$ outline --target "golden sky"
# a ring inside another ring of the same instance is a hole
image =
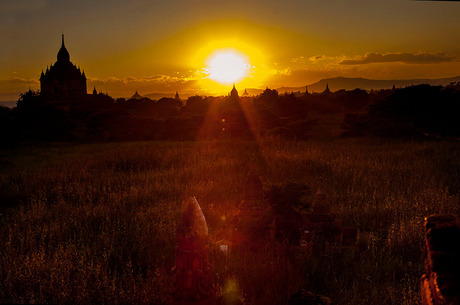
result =
[[[132,1],[112,0],[91,1],[49,0],[2,0],[0,8],[0,100],[16,100],[19,93],[31,88],[39,89],[38,79],[42,70],[56,61],[56,55],[60,47],[61,33],[65,33],[65,42],[73,63],[85,70],[89,92],[94,86],[114,97],[128,97],[136,90],[143,94],[158,92],[172,95],[176,90],[184,94],[221,94],[229,91],[231,84],[221,85],[210,79],[206,69],[206,61],[210,54],[220,49],[231,50],[244,54],[249,64],[248,77],[236,83],[239,89],[307,85],[324,78],[341,76],[380,79],[438,78],[460,76],[460,1],[355,0],[316,1],[310,0],[220,1],[202,0],[164,1],[140,0]]]

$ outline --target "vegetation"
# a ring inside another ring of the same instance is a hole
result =
[[[348,134],[357,135],[372,135],[397,138],[418,137],[436,137],[445,136],[456,137],[460,136],[460,126],[457,115],[460,110],[460,84],[453,84],[448,87],[424,85],[412,86],[397,90],[392,94],[385,98],[380,98],[370,105],[366,114],[362,115],[349,114],[344,121],[342,126],[346,129]]]
[[[394,138],[425,138],[460,137],[460,125],[456,115],[460,110],[460,84],[453,84],[445,87],[422,85],[392,90],[384,90],[368,92],[360,89],[308,94],[300,92],[280,94],[277,90],[267,89],[256,97],[209,97],[193,96],[184,101],[170,98],[152,100],[148,98],[115,100],[105,94],[95,94],[70,98],[46,98],[31,90],[21,95],[14,109],[0,108],[0,122],[4,131],[0,133],[1,146],[12,146],[18,142],[37,141],[72,141],[89,142],[167,140],[181,141],[234,139],[253,140],[260,136],[279,137],[286,139],[307,140],[313,137],[336,136],[345,130],[344,134],[354,136],[374,136]]]
[[[243,195],[245,177],[249,167],[257,168],[267,191],[271,190],[273,200],[283,197],[286,189],[292,189],[297,200],[293,209],[299,213],[307,208],[318,185],[327,195],[333,209],[345,225],[360,224],[360,251],[330,251],[325,256],[307,255],[301,248],[278,242],[264,245],[255,253],[232,253],[228,259],[213,250],[210,257],[222,288],[238,291],[248,304],[285,304],[290,296],[301,289],[328,296],[337,304],[419,304],[419,279],[423,271],[423,218],[433,213],[459,212],[459,191],[460,148],[457,142],[409,142],[369,139],[345,139],[299,142],[267,138],[259,142],[141,142],[79,145],[57,144],[41,147],[18,147],[0,150],[0,201],[2,205],[0,224],[0,242],[3,246],[0,261],[0,303],[138,303],[167,304],[171,280],[171,269],[174,263],[175,229],[180,216],[182,202],[189,196],[196,196],[207,218],[211,238],[218,229],[226,227]],[[279,210],[288,203],[279,201]]]

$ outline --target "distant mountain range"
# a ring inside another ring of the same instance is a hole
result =
[[[158,100],[164,97],[169,98],[174,98],[175,94],[176,93],[161,93],[153,92],[155,93],[150,93],[148,94],[142,95],[142,97],[146,97],[151,99],[154,100]],[[182,99],[182,96],[181,97]]]
[[[340,77],[324,79],[314,83],[307,85],[309,92],[323,92],[328,84],[330,91],[337,91],[342,89],[351,90],[358,88],[368,90],[391,89],[393,85],[397,88],[401,88],[413,85],[428,84],[436,86],[441,85],[445,86],[453,82],[460,82],[460,76],[455,76],[457,77],[433,79],[417,79],[395,80],[378,80],[362,78],[354,78]],[[305,86],[300,87],[286,87],[276,88],[277,91],[281,93],[288,92],[305,92]],[[157,93],[152,93],[144,95],[144,96],[155,100],[164,97],[173,97],[175,94]],[[249,95],[253,96],[261,94],[266,89],[246,88]],[[238,88],[240,96],[244,93],[245,88]],[[186,94],[180,94],[182,99],[185,99],[190,95]]]
[[[419,79],[397,80],[377,80],[361,78],[352,78],[340,77],[324,79],[309,85],[307,85],[309,92],[323,92],[328,84],[330,91],[335,91],[343,89],[348,90],[352,90],[358,88],[368,90],[391,89],[393,85],[397,88],[407,87],[407,86],[423,84],[428,84],[436,86],[439,85],[447,85],[452,82],[460,82],[460,76],[450,78],[430,79]],[[277,89],[280,93],[289,92],[305,91],[305,86],[301,87],[284,87]]]
[[[419,79],[397,80],[378,80],[362,78],[354,78],[340,77],[324,79],[314,83],[307,85],[309,92],[323,92],[328,84],[330,91],[337,91],[342,89],[351,90],[358,88],[368,90],[391,89],[393,85],[397,88],[401,88],[413,85],[424,84],[428,84],[436,86],[441,85],[445,86],[453,82],[460,82],[460,76],[455,76],[457,77],[433,79]],[[173,98],[175,93],[161,93],[153,92],[142,96],[155,100],[165,97]],[[281,93],[288,92],[305,92],[305,86],[300,87],[285,87],[277,88],[276,90]],[[262,93],[265,89],[247,88],[247,91],[250,96],[254,96]],[[16,105],[16,101],[0,101],[0,106],[8,107],[12,108]],[[187,99],[191,94],[183,93],[179,92],[181,99]],[[245,88],[238,88],[240,96],[244,93]]]

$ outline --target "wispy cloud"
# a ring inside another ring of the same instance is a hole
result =
[[[116,97],[123,96],[130,96],[135,90],[139,90],[140,93],[167,92],[183,91],[193,87],[198,78],[194,74],[187,76],[177,74],[177,76],[172,75],[154,75],[143,77],[136,77],[130,76],[118,78],[120,77],[94,78],[88,76],[88,88],[91,89],[94,85],[97,90],[107,91],[111,95]]]
[[[21,92],[26,91],[28,87],[33,88],[31,89],[36,89],[39,87],[39,83],[37,79],[30,79],[18,77],[10,77],[12,78],[0,79],[0,94],[6,94],[10,96],[11,96],[12,92],[18,92],[14,95],[18,96],[20,91]],[[0,100],[5,99],[5,96],[0,96]]]
[[[192,77],[173,76],[163,75],[152,75],[154,76],[140,77],[135,77],[129,76],[121,78],[114,77],[102,78],[94,78],[88,77],[88,81],[95,83],[108,84],[122,84],[126,85],[137,84],[146,84],[171,85],[184,84],[192,82],[196,80],[196,78]]]
[[[456,57],[449,56],[443,53],[437,53],[421,52],[416,54],[408,53],[387,53],[383,54],[377,53],[368,53],[364,56],[353,59],[345,59],[340,62],[341,65],[358,65],[376,63],[381,63],[398,62],[406,64],[429,64],[446,62],[453,61]]]
[[[28,85],[34,85],[38,84],[38,80],[34,79],[29,79],[18,77],[11,77],[13,78],[9,78],[0,80],[0,83],[7,85],[25,84]]]

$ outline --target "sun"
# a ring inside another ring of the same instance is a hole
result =
[[[249,64],[246,56],[242,54],[235,50],[218,50],[213,53],[207,58],[206,63],[207,67],[206,70],[209,74],[209,78],[220,83],[225,84],[237,82],[247,76],[250,68],[250,64]]]

